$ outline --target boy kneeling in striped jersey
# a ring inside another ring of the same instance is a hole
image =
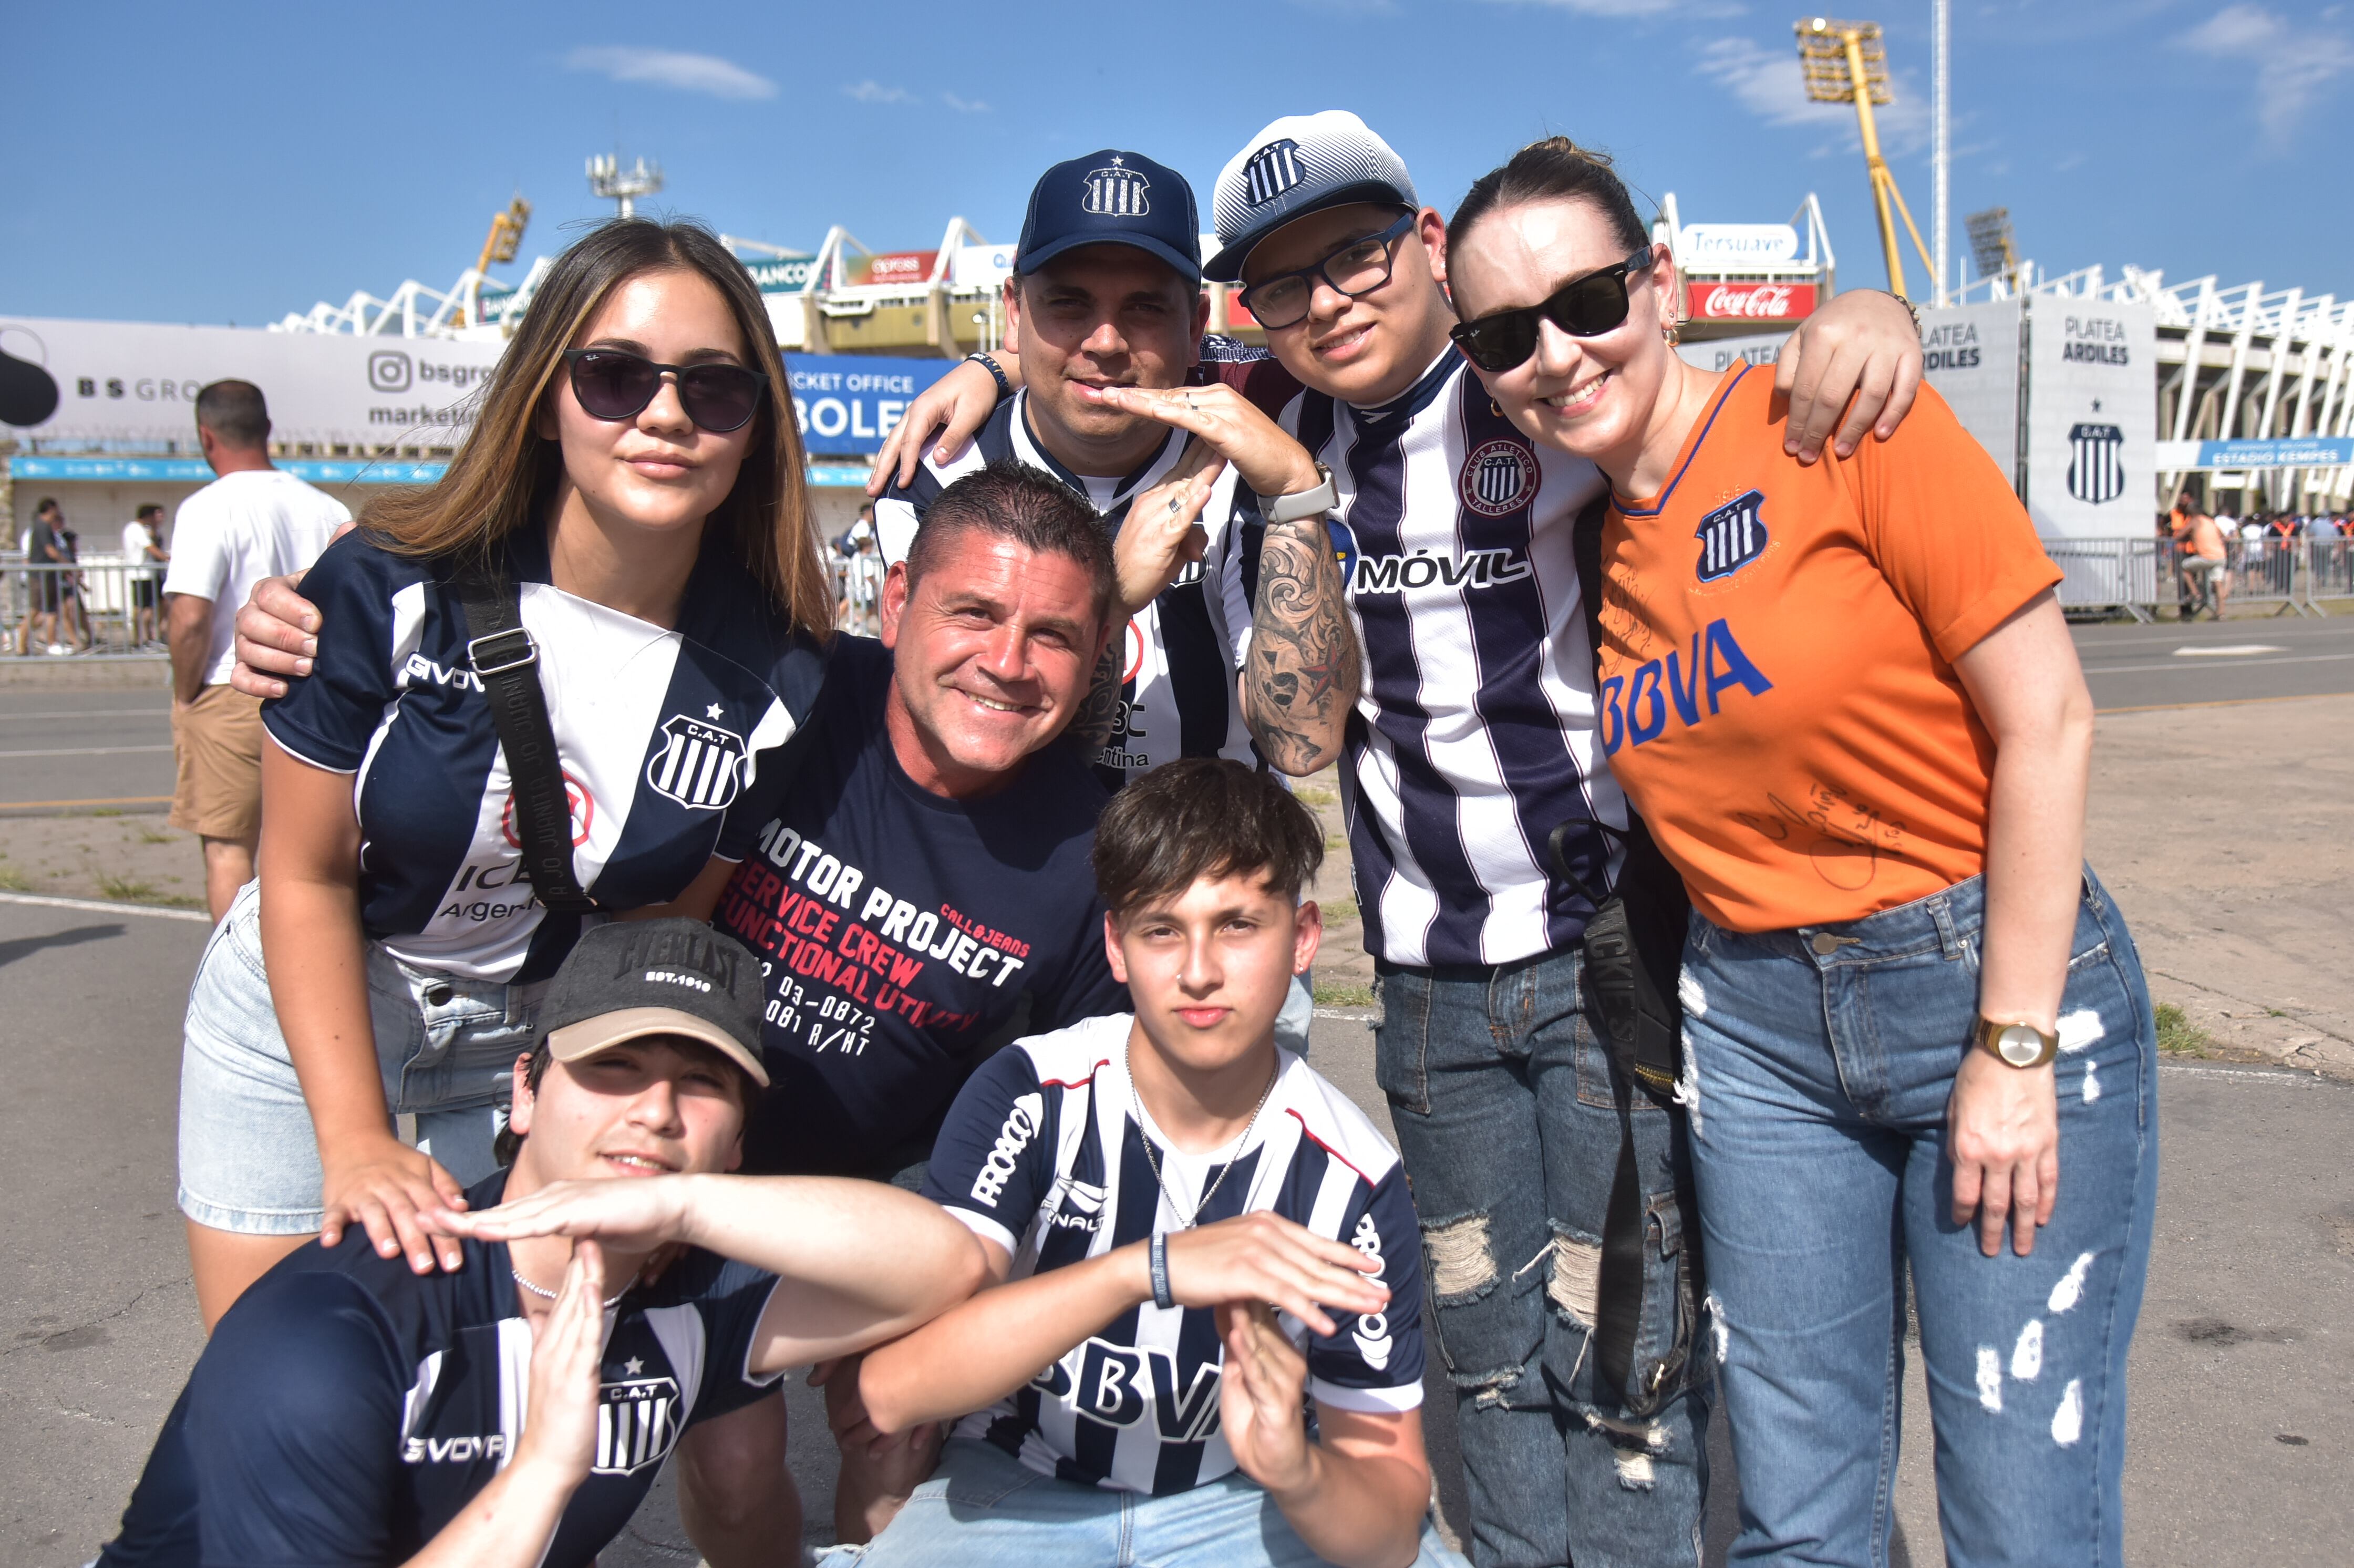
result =
[[[1231,761],[1195,758],[1169,763],[1130,784],[1104,811],[1094,845],[1109,961],[1138,1009],[1021,1041],[983,1065],[960,1094],[935,1149],[924,1191],[980,1236],[995,1286],[865,1359],[858,1381],[867,1419],[880,1434],[953,1420],[938,1467],[871,1544],[838,1548],[827,1568],[1006,1563],[1034,1568],[1119,1561],[1380,1568],[1459,1563],[1426,1522],[1430,1484],[1419,1414],[1423,1366],[1419,1234],[1396,1152],[1365,1116],[1272,1035],[1292,975],[1309,969],[1321,934],[1318,906],[1299,897],[1322,858],[1319,824],[1276,780]]]

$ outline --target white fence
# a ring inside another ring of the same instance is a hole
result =
[[[119,557],[97,556],[69,565],[28,563],[20,552],[0,553],[0,658],[45,658],[65,653],[123,656],[163,652],[164,630],[160,564],[135,565]]]
[[[2041,544],[2064,574],[2057,592],[2063,607],[2072,610],[2121,609],[2147,621],[2167,606],[2181,609],[2198,603],[2199,596],[2180,567],[2187,552],[2170,540],[2150,537],[2111,539],[2044,538]],[[2317,537],[2230,539],[2217,584],[2222,604],[2269,605],[2276,613],[2321,614],[2320,599],[2354,598],[2354,538]]]

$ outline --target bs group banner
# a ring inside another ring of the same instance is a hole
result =
[[[192,402],[204,384],[228,377],[258,385],[268,401],[277,440],[323,444],[452,446],[472,418],[471,396],[487,380],[503,344],[275,333],[260,330],[0,316],[0,430],[22,437],[65,441],[156,443],[196,440]]]
[[[2026,501],[2040,535],[2065,537],[2140,537],[2149,534],[2156,505],[2157,367],[2154,311],[2147,305],[2036,295],[2031,304]]]
[[[355,446],[454,447],[472,420],[475,398],[505,347],[502,343],[282,333],[239,328],[0,317],[0,432],[41,440],[146,446],[195,440],[193,401],[203,385],[224,378],[248,379],[261,388],[270,406],[276,440]],[[953,366],[949,360],[786,355],[798,420],[809,451],[821,455],[872,455],[917,395]]]

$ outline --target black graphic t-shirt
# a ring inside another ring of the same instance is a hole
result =
[[[259,1281],[221,1320],[164,1427],[116,1537],[97,1559],[102,1568],[196,1568],[196,1564],[398,1563],[417,1554],[506,1466],[526,1420],[532,1332],[519,1308],[505,1245],[464,1240],[460,1270],[420,1276],[349,1239],[332,1250],[311,1242]],[[607,1315],[596,1454],[542,1560],[543,1568],[588,1568],[636,1510],[685,1427],[761,1398],[777,1380],[748,1370],[750,1350],[777,1277],[692,1248],[651,1285],[631,1289]],[[502,1171],[468,1192],[474,1210],[498,1203],[507,1177]]]
[[[839,639],[821,697],[806,726],[806,753],[781,811],[765,825],[718,905],[714,922],[760,955],[769,979],[763,1046],[772,1085],[747,1131],[747,1171],[872,1173],[921,1158],[947,1107],[988,1045],[1013,1037],[1008,1025],[1043,1031],[1129,1007],[1126,990],[1110,976],[1089,854],[1106,792],[1074,750],[1057,743],[1031,757],[1010,787],[980,800],[952,800],[923,790],[901,768],[884,725],[892,655],[872,639]]]

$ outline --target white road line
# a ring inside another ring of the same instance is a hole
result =
[[[56,907],[89,912],[132,915],[196,922],[209,926],[213,923],[208,913],[129,903],[102,901],[0,892],[0,904]]]
[[[129,716],[169,718],[171,710],[167,708],[156,710],[111,710],[0,713],[0,721],[36,719],[74,720]]]
[[[2291,1069],[2268,1071],[2201,1066],[2179,1064],[2159,1064],[2160,1073],[2200,1076],[2255,1080],[2307,1087],[2314,1086],[2321,1081],[2317,1076]]]
[[[2192,645],[2179,647],[2173,651],[2173,657],[2244,657],[2262,654],[2286,653],[2292,651],[2285,645],[2253,643],[2220,645]]]
[[[0,759],[12,759],[68,757],[91,757],[134,754],[170,753],[175,749],[171,744],[108,747],[26,749],[0,751]]]
[[[2340,662],[2354,660],[2354,652],[2308,655],[2280,658],[2256,657],[2239,660],[2225,668],[2234,670],[2256,666],[2277,665],[2321,662]],[[2088,677],[2111,673],[2169,671],[2181,673],[2184,667],[2169,662],[2162,664],[2143,664],[2085,667],[2084,673]]]

